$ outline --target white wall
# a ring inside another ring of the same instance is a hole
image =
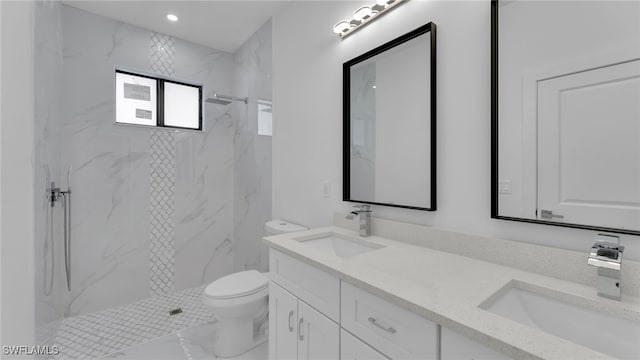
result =
[[[491,164],[490,141],[490,1],[426,1],[414,0],[401,5],[393,11],[343,40],[332,32],[333,25],[341,19],[349,17],[356,8],[370,2],[293,2],[274,18],[274,105],[273,172],[273,216],[315,227],[331,224],[333,211],[346,211],[353,204],[342,202],[342,63],[381,44],[431,21],[437,24],[438,106],[438,211],[433,213],[374,206],[375,216],[534,243],[543,244],[586,252],[593,242],[596,232],[490,219],[490,170]],[[625,258],[640,259],[640,238],[626,235],[621,238],[627,247]],[[323,198],[323,184],[326,180],[331,182],[331,197]]]
[[[2,290],[1,309],[2,319],[0,344],[5,345],[33,345],[34,327],[34,248],[33,169],[32,160],[34,144],[33,63],[33,7],[31,2],[15,2],[1,1],[0,5],[2,18],[1,23],[1,33],[2,79],[0,91],[2,104],[0,125],[2,137],[0,141],[2,173],[0,193],[2,197],[1,208],[2,217],[1,244],[2,267],[0,271]]]

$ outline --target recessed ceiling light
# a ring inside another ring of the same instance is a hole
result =
[[[174,14],[167,14],[167,19],[173,22],[177,22],[178,21],[178,17]]]

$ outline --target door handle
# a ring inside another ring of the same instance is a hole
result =
[[[549,210],[541,210],[541,218],[546,219],[562,219],[565,217],[562,215],[558,214],[554,214],[553,211]]]
[[[289,330],[291,332],[293,332],[294,328],[293,329],[292,321],[291,323],[294,313],[294,312],[292,309],[289,313],[289,322],[288,320]]]
[[[369,317],[368,320],[370,322],[377,327],[383,330],[392,334],[395,334],[397,330],[392,327],[385,327],[379,324],[375,318],[371,317]]]
[[[299,339],[300,341],[304,341],[303,328],[304,319],[302,318],[300,318],[298,325],[298,333]]]

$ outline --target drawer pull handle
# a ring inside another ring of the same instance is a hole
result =
[[[298,330],[299,340],[302,341],[304,341],[303,328],[303,322],[304,322],[303,318],[301,318],[299,319]]]
[[[294,329],[292,324],[291,321],[294,314],[294,312],[292,309],[289,313],[289,322],[288,320],[289,330],[291,332],[293,332]]]
[[[368,319],[372,324],[381,329],[392,334],[395,334],[397,330],[392,327],[385,327],[379,324],[375,318],[371,317],[368,318]]]

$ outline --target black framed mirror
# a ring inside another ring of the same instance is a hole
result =
[[[627,234],[640,235],[640,30],[640,2],[614,1],[549,1],[491,0],[492,107],[492,218]]]
[[[343,64],[343,200],[362,203],[431,211],[436,210],[436,24],[429,23],[418,28],[348,61]]]

